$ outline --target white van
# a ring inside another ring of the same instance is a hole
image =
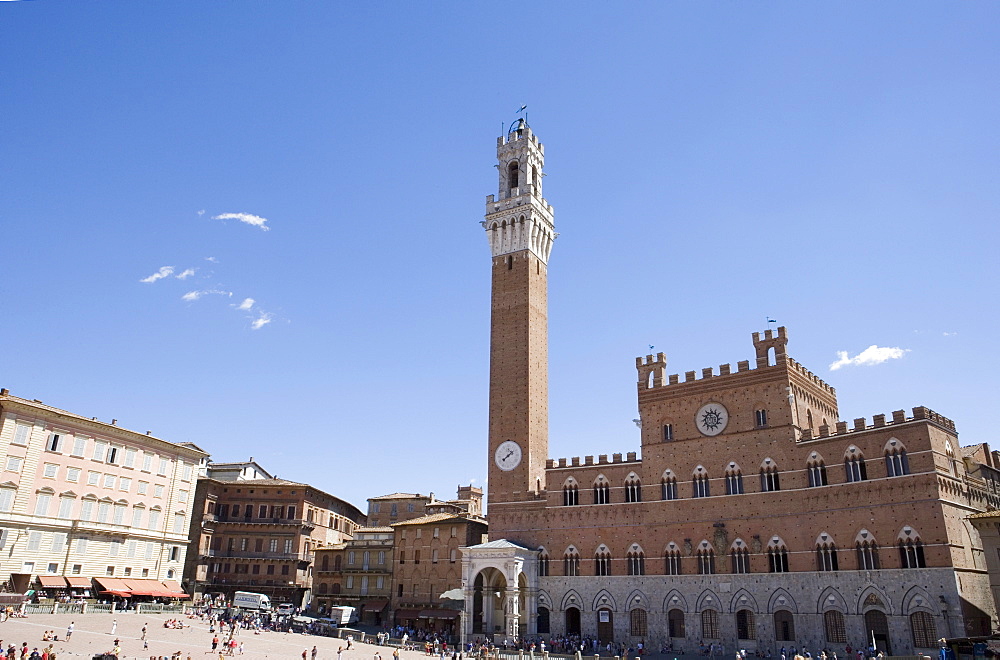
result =
[[[280,615],[288,615],[292,614],[294,610],[294,606],[290,603],[282,603],[277,605],[276,612]]]

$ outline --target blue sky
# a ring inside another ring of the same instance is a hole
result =
[[[637,450],[634,358],[652,345],[668,354],[670,374],[752,358],[751,333],[773,318],[789,328],[789,353],[837,388],[842,420],[924,405],[956,420],[963,445],[991,440],[999,367],[996,348],[1000,179],[1000,5],[993,3],[734,3],[730,2],[528,3],[86,3],[40,1],[0,3],[0,203],[3,360],[0,383],[17,395],[208,449],[219,462],[253,457],[282,477],[311,483],[363,507],[365,498],[399,490],[453,496],[456,485],[485,479],[490,257],[481,226],[485,195],[496,192],[495,139],[522,103],[546,148],[546,189],[560,233],[550,263],[550,453],[555,457]],[[844,350],[853,359],[873,345],[882,362],[829,368]]]

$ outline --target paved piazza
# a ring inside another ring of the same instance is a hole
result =
[[[170,613],[151,615],[128,613],[115,615],[103,613],[99,614],[31,614],[26,618],[11,618],[0,624],[0,637],[5,647],[13,643],[18,649],[25,640],[30,650],[36,647],[40,650],[51,642],[42,642],[43,631],[52,629],[61,641],[52,642],[58,660],[85,658],[89,660],[96,654],[111,651],[116,636],[121,642],[121,658],[144,658],[170,656],[178,651],[183,659],[215,660],[219,654],[211,651],[212,637],[207,622]],[[265,658],[300,659],[302,651],[318,646],[318,660],[335,660],[338,647],[346,645],[345,640],[329,637],[291,633],[263,632],[258,635],[249,630],[238,630],[236,639],[244,644],[244,658]],[[377,650],[384,660],[392,660],[392,648],[354,642],[354,649],[343,654],[343,660],[373,660]],[[163,622],[176,616],[191,627],[182,629],[164,629]],[[144,651],[140,637],[143,624],[148,626],[147,637],[150,647]],[[416,660],[422,653],[408,651],[400,653],[404,660]],[[71,621],[76,623],[71,641],[65,642],[66,630]],[[110,634],[114,619],[118,623],[115,637]]]

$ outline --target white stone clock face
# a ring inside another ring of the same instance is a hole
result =
[[[702,406],[698,411],[695,419],[698,430],[703,434],[707,436],[714,436],[723,432],[727,425],[729,416],[727,410],[722,404],[716,403],[709,403]]]
[[[497,449],[494,457],[496,465],[503,471],[510,471],[517,467],[520,463],[522,458],[522,452],[521,448],[516,442],[508,440],[500,444]]]

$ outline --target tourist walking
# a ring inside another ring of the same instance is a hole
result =
[[[68,642],[71,638],[75,627],[75,622],[71,622],[67,628],[66,639]]]

